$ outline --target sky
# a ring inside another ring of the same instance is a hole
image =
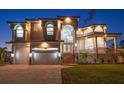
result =
[[[121,39],[122,41],[124,38],[124,9],[115,9],[117,10],[111,9],[113,10],[107,9],[105,10],[97,9],[91,14],[92,18],[92,19],[86,22],[85,20],[89,17],[89,10],[79,9],[47,9],[10,9],[4,10],[6,9],[0,9],[0,47],[8,47],[9,51],[11,49],[11,45],[5,44],[6,43],[4,42],[11,41],[12,37],[12,32],[9,27],[7,23],[7,21],[25,21],[25,18],[35,18],[35,19],[40,17],[41,18],[56,18],[56,16],[80,16],[79,22],[78,26],[81,27],[94,24],[106,24],[108,27],[108,32],[111,33],[121,33],[123,34],[122,36],[118,38],[118,43]]]

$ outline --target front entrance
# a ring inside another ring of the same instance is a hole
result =
[[[38,49],[33,49],[32,51],[32,55],[31,64],[59,64],[59,58],[58,53],[59,55],[58,48],[51,48],[47,49],[37,48]]]

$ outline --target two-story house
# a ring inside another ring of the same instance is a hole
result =
[[[97,58],[100,53],[105,54],[106,54],[105,49],[107,48],[106,41],[109,40],[113,39],[114,41],[114,51],[116,52],[117,47],[116,46],[116,38],[122,34],[118,33],[107,33],[107,27],[105,24],[101,24],[93,25],[81,28],[78,28],[78,22],[80,17],[78,16],[72,16],[68,17],[64,16],[57,16],[57,18],[47,18],[29,19],[25,19],[25,22],[18,22],[8,21],[8,23],[12,31],[12,41],[7,42],[7,43],[12,44],[12,51],[13,63],[16,64],[60,64],[64,62],[65,63],[69,61],[72,61],[76,63],[76,55],[81,52],[86,51],[90,53],[95,55]]]

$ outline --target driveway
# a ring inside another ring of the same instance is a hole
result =
[[[5,83],[14,84],[18,83],[19,84],[45,84],[45,83],[48,84],[56,84],[61,83],[61,70],[62,66],[60,65],[8,65],[4,66],[1,66],[0,69],[0,83],[4,83],[5,85]]]

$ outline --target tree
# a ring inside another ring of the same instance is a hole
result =
[[[121,40],[119,46],[122,48],[124,48],[124,40]]]
[[[5,58],[7,54],[7,48],[5,46],[4,48],[0,47],[0,61],[3,62],[4,62]]]

